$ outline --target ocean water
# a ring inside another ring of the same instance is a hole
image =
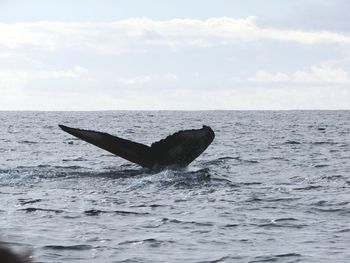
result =
[[[141,112],[108,111],[104,112],[0,112],[0,239],[17,251],[32,250],[33,262],[350,262],[350,111],[257,111]],[[216,134],[215,140],[203,154],[185,169],[157,171],[147,170],[75,138],[59,129],[58,124],[103,131],[146,144],[150,144],[182,129],[201,128],[203,124],[211,126]]]

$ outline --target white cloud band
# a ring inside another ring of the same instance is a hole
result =
[[[107,23],[71,23],[42,21],[44,22],[16,23],[12,24],[0,23],[0,46],[10,49],[32,46],[52,50],[63,48],[79,48],[94,49],[106,52],[120,53],[132,49],[144,49],[150,46],[165,46],[174,48],[191,46],[200,47],[207,47],[230,44],[240,41],[250,41],[262,39],[268,39],[276,41],[291,42],[310,45],[315,44],[327,44],[350,45],[350,37],[344,34],[325,31],[317,31],[311,32],[307,31],[267,28],[262,28],[257,25],[255,17],[249,17],[242,19],[222,17],[204,20],[188,19],[175,19],[164,21],[156,21],[146,18],[130,19]]]
[[[305,71],[297,71],[291,74],[282,73],[280,72],[272,73],[267,71],[261,70],[257,71],[254,77],[249,79],[250,81],[257,82],[280,82],[301,83],[308,84],[306,83],[329,84],[346,84],[350,83],[350,78],[348,73],[344,69],[324,66],[311,66],[309,70]]]

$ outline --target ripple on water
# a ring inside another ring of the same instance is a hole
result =
[[[97,216],[101,214],[114,214],[126,216],[129,215],[137,215],[141,216],[148,215],[150,214],[147,212],[143,212],[125,211],[116,210],[114,211],[107,211],[103,210],[91,209],[92,210],[88,210],[84,211],[85,215],[90,216]]]
[[[76,251],[89,250],[93,249],[93,246],[89,245],[67,245],[69,246],[61,245],[47,245],[42,247],[44,248],[42,249],[57,250],[72,250]]]
[[[33,144],[38,144],[38,142],[32,141],[24,140],[22,141],[18,141],[19,144],[30,144],[28,145]]]
[[[259,256],[254,258],[250,263],[267,262],[280,262],[280,260],[283,260],[283,262],[290,262],[284,260],[294,259],[298,259],[302,258],[302,255],[298,253],[287,253],[285,254],[272,255],[264,256]],[[299,262],[297,261],[290,261],[293,262]]]
[[[269,223],[265,223],[259,224],[256,226],[263,228],[289,228],[300,229],[304,228],[308,226],[308,224],[305,224],[297,223],[298,220],[288,220],[278,221],[274,220]]]
[[[35,203],[40,202],[43,200],[41,199],[32,199],[30,198],[28,199],[21,198],[19,199],[18,200],[21,206],[22,205],[32,204]]]
[[[298,141],[289,140],[283,143],[285,144],[289,145],[287,144],[294,145],[298,145],[302,143]]]
[[[124,245],[144,245],[152,247],[159,247],[163,245],[171,245],[175,243],[175,241],[171,240],[162,240],[154,238],[147,238],[149,239],[131,240],[127,240],[119,243],[119,245],[123,246]]]
[[[189,221],[184,221],[176,219],[163,218],[162,221],[164,223],[170,223],[184,225],[189,225],[202,226],[206,226],[210,227],[213,226],[213,223],[209,222],[205,222]]]
[[[58,214],[66,212],[64,210],[54,209],[41,208],[33,207],[28,207],[26,208],[18,209],[18,211],[24,211],[28,213],[37,212],[37,211],[40,212],[48,212]]]

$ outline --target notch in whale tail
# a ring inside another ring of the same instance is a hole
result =
[[[150,147],[146,145],[128,140],[102,132],[87,130],[73,128],[62,125],[58,125],[62,130],[70,134],[96,146],[143,167],[150,168],[172,166],[186,166],[198,157],[211,143],[214,139],[215,135],[212,129],[208,126],[204,126],[200,129],[184,130],[175,133],[159,141],[153,143]]]

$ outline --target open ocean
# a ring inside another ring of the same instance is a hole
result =
[[[350,111],[201,111],[193,112],[171,111],[106,111],[102,112],[0,112],[0,239],[16,251],[32,250],[34,262],[316,262],[350,262]],[[156,172],[147,170],[73,137],[59,129],[58,124],[106,132],[149,145],[181,129],[201,128],[203,124],[211,126],[216,134],[215,140],[201,156],[185,169]]]

